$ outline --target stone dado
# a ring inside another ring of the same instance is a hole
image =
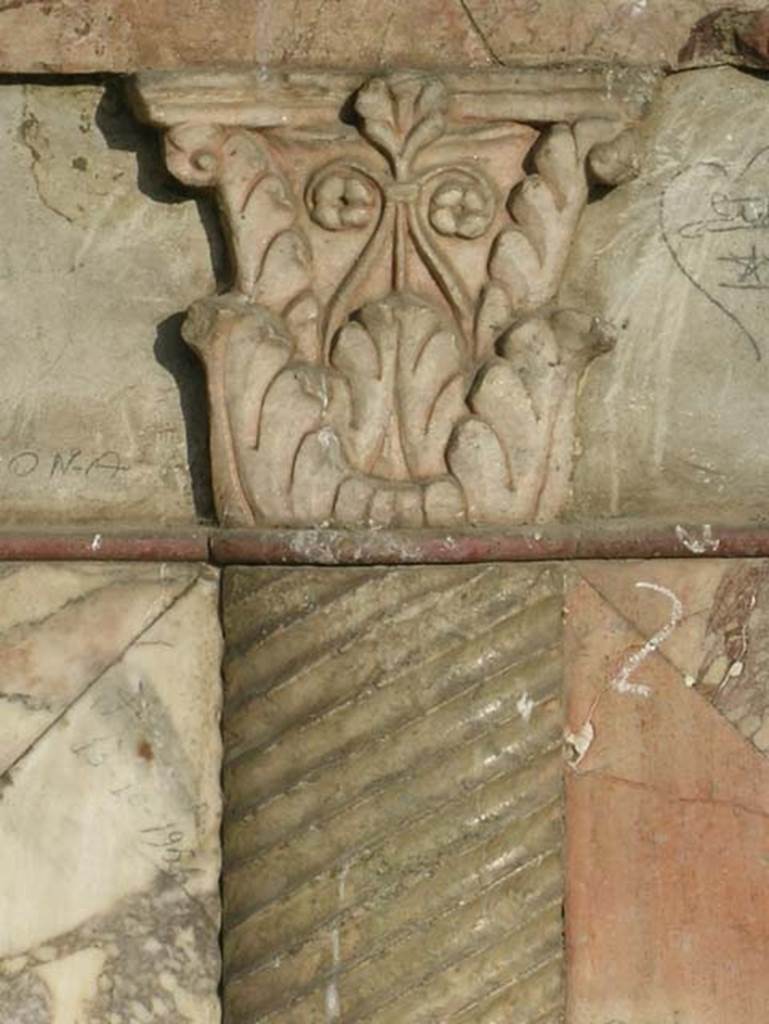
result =
[[[164,128],[167,165],[185,185],[214,188],[231,249],[233,288],[192,306],[183,334],[205,363],[208,382],[214,498],[222,525],[458,526],[548,521],[558,516],[569,490],[577,385],[588,362],[614,347],[614,331],[596,312],[560,302],[560,281],[592,182],[609,185],[630,179],[636,171],[633,130],[653,83],[642,73],[529,71],[438,75],[405,71],[365,79],[347,74],[246,72],[140,75],[134,85],[135,108],[142,118]]]
[[[769,998],[769,685],[769,572],[767,562],[705,558],[654,562],[342,568],[229,567],[219,582],[210,571],[190,566],[0,566],[0,689],[2,721],[0,1006],[11,1024],[218,1024],[219,1008],[219,666],[224,652],[224,1006],[228,1024],[338,1022],[496,1024],[594,1024],[598,1021],[760,1024]],[[216,614],[220,595],[225,631],[224,651]]]

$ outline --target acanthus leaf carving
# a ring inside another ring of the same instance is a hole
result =
[[[513,188],[508,203],[513,224],[499,233],[493,247],[489,267],[489,308],[482,302],[478,324],[478,355],[487,355],[492,349],[501,329],[515,316],[529,313],[555,300],[573,235],[587,199],[588,189],[585,155],[580,153],[575,130],[564,124],[555,124],[540,136],[532,155],[535,171]]]
[[[296,226],[297,203],[287,180],[278,168],[265,143],[256,135],[240,128],[232,129],[209,125],[185,124],[173,129],[166,136],[166,157],[169,168],[183,183],[194,186],[214,188],[221,211],[235,272],[234,293],[244,298],[263,305],[285,316],[300,329],[305,348],[312,351],[316,346],[304,336],[318,331],[317,303],[312,293],[311,250],[306,238]]]
[[[352,419],[343,426],[352,463],[370,475],[392,480],[421,480],[446,474],[445,452],[451,429],[464,408],[466,367],[461,345],[451,325],[428,305],[407,294],[396,294],[367,306],[339,332],[332,350],[331,365],[343,375],[351,394]]]
[[[590,360],[612,348],[613,332],[589,312],[565,308],[559,299],[565,265],[589,192],[589,173],[607,182],[629,178],[634,160],[633,137],[626,118],[597,93],[576,117],[569,91],[535,103],[526,92],[523,103],[548,112],[547,117],[517,114],[512,83],[510,109],[500,114],[499,86],[485,94],[475,78],[459,85],[427,73],[405,71],[370,78],[349,96],[354,123],[340,122],[334,105],[324,108],[315,90],[304,108],[286,85],[286,115],[254,127],[246,101],[240,120],[227,105],[225,122],[197,117],[167,126],[166,150],[169,167],[184,183],[216,190],[236,270],[231,293],[196,304],[184,332],[206,365],[210,398],[213,474],[219,517],[226,525],[368,525],[416,527],[537,522],[557,518],[569,497],[577,385]],[[495,116],[485,116],[477,97],[485,97]],[[566,117],[550,114],[560,101]]]
[[[507,330],[500,341],[498,355],[483,363],[467,401],[474,415],[458,425],[450,447],[449,464],[469,498],[471,520],[482,522],[503,522],[506,515],[514,522],[540,522],[556,518],[568,495],[571,466],[571,433],[578,380],[591,359],[612,349],[615,337],[601,321],[573,311],[561,310],[546,319],[537,317],[520,322]]]

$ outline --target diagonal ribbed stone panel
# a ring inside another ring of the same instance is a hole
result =
[[[383,569],[232,569],[225,572],[224,613],[226,635],[224,897],[226,1024],[328,1024],[332,1022],[492,1024],[554,1024],[562,1018],[561,583],[557,568],[496,565]]]

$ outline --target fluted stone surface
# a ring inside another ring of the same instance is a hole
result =
[[[556,1022],[563,1010],[562,966],[560,578],[557,569],[497,565],[385,569],[235,569],[225,572],[224,613],[227,642],[225,716],[225,1013],[228,1024],[362,1022],[395,1024],[442,1021],[470,1024]]]

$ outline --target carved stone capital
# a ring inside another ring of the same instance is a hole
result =
[[[231,249],[235,277],[229,294],[201,300],[190,311],[183,334],[205,363],[209,388],[213,474],[217,511],[223,525],[453,526],[537,522],[556,518],[568,494],[572,459],[574,409],[579,378],[590,360],[613,347],[612,331],[593,312],[564,308],[558,297],[566,262],[593,177],[606,185],[628,180],[636,166],[633,130],[651,88],[640,72],[530,70],[445,75],[403,70],[371,77],[331,73],[208,72],[141,75],[133,86],[139,116],[163,129],[169,169],[187,185],[214,189]]]

